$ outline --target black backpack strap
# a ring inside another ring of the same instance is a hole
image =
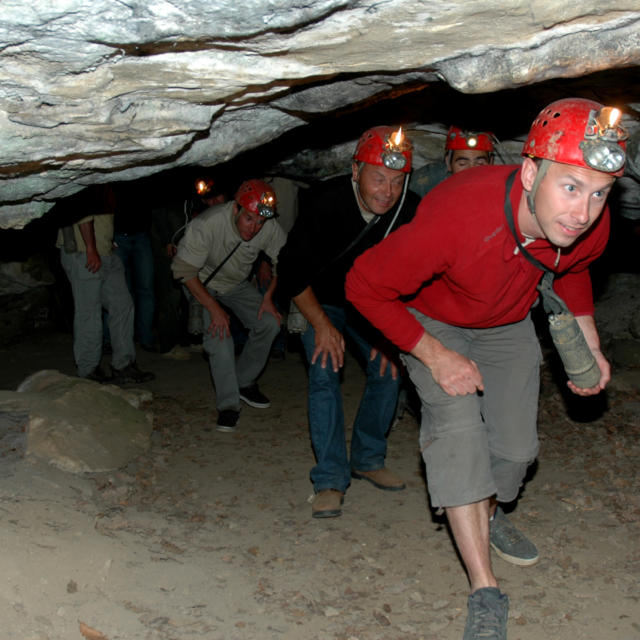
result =
[[[206,279],[203,283],[204,287],[206,288],[208,284],[219,271],[222,267],[231,257],[238,248],[242,242],[238,242],[229,253],[221,262],[212,272]]]

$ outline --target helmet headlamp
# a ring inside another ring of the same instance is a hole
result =
[[[624,165],[626,157],[625,150],[619,143],[628,137],[626,130],[619,125],[622,114],[619,109],[611,107],[603,107],[597,111],[592,109],[590,112],[583,140],[579,145],[586,165],[595,170],[611,173],[621,170]]]
[[[383,164],[386,168],[394,170],[400,170],[404,169],[407,163],[407,158],[404,154],[412,148],[411,144],[404,135],[401,126],[397,131],[393,132],[386,137],[383,150],[381,156]]]
[[[261,216],[268,219],[274,217],[275,215],[276,198],[274,193],[270,192],[264,192],[260,198],[257,205],[257,213]]]
[[[613,173],[618,171],[624,166],[625,160],[625,153],[618,144],[601,140],[601,141],[586,140],[581,143],[581,147],[585,163],[591,168],[602,172]]]

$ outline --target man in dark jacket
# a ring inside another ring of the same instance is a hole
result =
[[[366,131],[360,138],[353,159],[351,176],[342,176],[325,182],[309,193],[279,258],[280,286],[293,300],[310,324],[301,339],[309,362],[309,418],[312,443],[317,463],[310,473],[316,495],[312,509],[313,518],[341,516],[341,505],[351,477],[367,480],[379,489],[397,491],[405,488],[405,484],[396,474],[385,468],[386,438],[394,413],[398,395],[399,377],[389,344],[345,299],[344,286],[346,274],[356,257],[388,235],[392,230],[411,219],[417,207],[418,197],[407,190],[411,161],[411,146],[401,130],[393,131],[391,127],[381,126]],[[353,427],[350,460],[347,453],[340,386],[340,370],[344,363],[345,335],[353,340],[367,363],[367,382]]]

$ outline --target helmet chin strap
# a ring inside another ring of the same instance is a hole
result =
[[[537,172],[531,190],[527,192],[526,196],[528,207],[533,217],[536,217],[535,205],[534,202],[536,193],[540,183],[547,172],[551,164],[550,160],[543,158],[537,168]]]

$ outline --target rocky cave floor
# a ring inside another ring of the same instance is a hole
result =
[[[408,413],[392,427],[387,464],[407,479],[406,491],[385,493],[356,480],[347,493],[342,518],[311,519],[309,470],[313,462],[306,421],[306,372],[299,354],[292,350],[283,361],[271,362],[260,382],[273,404],[268,410],[243,409],[236,434],[215,432],[215,408],[206,363],[199,353],[182,362],[142,352],[138,364],[156,373],[157,380],[142,386],[153,391],[154,432],[148,453],[113,473],[70,475],[28,456],[11,438],[0,438],[0,501],[2,638],[9,640],[189,640],[459,640],[466,617],[467,583],[443,520],[430,511],[417,444],[418,424]],[[612,384],[605,400],[567,402],[546,365],[543,376],[540,418],[541,453],[511,518],[536,541],[542,557],[536,566],[521,569],[494,558],[494,570],[511,599],[509,640],[640,639],[640,476],[640,397]],[[0,351],[0,388],[13,389],[29,374],[44,368],[73,374],[70,335],[44,332]],[[364,380],[356,362],[347,360],[344,385],[346,423],[352,421]]]

